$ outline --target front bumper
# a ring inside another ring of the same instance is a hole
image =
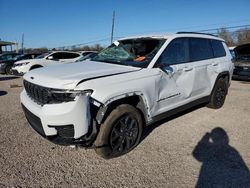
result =
[[[15,75],[23,75],[30,70],[28,68],[27,66],[13,66],[12,68],[12,72],[13,71]]]
[[[75,101],[70,102],[66,102],[58,104],[46,104],[42,106],[36,103],[29,98],[24,89],[21,94],[21,103],[26,117],[32,128],[36,131],[41,135],[51,141],[58,144],[68,145],[76,143],[81,140],[82,137],[88,133],[91,117],[90,118],[89,100],[88,96],[82,96],[76,97]]]
[[[13,75],[18,76],[23,76],[24,74],[23,73],[19,73],[17,70],[13,69],[11,70],[13,74]]]
[[[241,80],[250,80],[250,68],[248,67],[241,67],[239,68],[235,68],[233,73],[233,77],[231,78],[238,80],[236,79]]]

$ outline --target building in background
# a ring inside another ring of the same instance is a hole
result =
[[[11,52],[15,51],[18,52],[18,43],[3,41],[0,40],[0,54],[2,54],[4,52]]]

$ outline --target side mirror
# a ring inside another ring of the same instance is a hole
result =
[[[47,59],[50,60],[54,60],[53,56],[48,56]]]
[[[163,64],[157,64],[156,63],[155,68],[159,68],[162,69],[166,66]]]

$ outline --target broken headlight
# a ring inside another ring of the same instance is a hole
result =
[[[81,91],[71,90],[51,90],[50,93],[51,101],[56,102],[65,102],[74,101],[77,96],[86,95],[91,95],[93,91],[94,90],[85,90]]]

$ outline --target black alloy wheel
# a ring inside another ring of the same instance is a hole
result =
[[[134,145],[137,139],[139,131],[139,126],[137,121],[134,117],[129,114],[126,114],[120,118],[113,127],[110,137],[110,145],[114,153],[126,153],[130,148],[130,147]]]
[[[225,87],[218,87],[216,91],[216,95],[215,93],[216,98],[215,103],[216,101],[216,106],[222,106],[224,103],[226,96],[226,91]]]
[[[100,125],[100,129],[94,144],[95,144],[95,150],[97,154],[106,159],[118,157],[123,155],[127,153],[137,146],[140,140],[142,133],[143,127],[143,123],[142,116],[138,109],[131,105],[127,104],[121,104],[113,109],[109,114],[102,124]]]
[[[5,70],[5,73],[8,75],[13,75],[12,67],[11,66],[7,66]]]
[[[215,84],[215,85],[210,97],[210,101],[207,106],[210,108],[217,109],[221,108],[223,105],[225,101],[228,90],[228,80],[227,76],[226,78],[219,78]]]

